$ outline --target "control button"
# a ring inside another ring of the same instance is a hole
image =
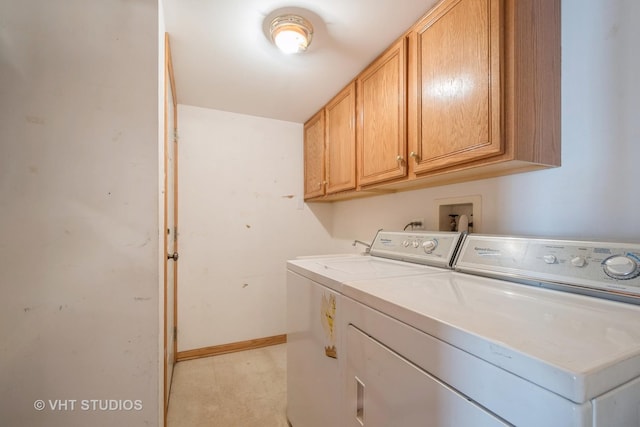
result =
[[[410,243],[408,240],[404,240],[402,243],[403,248],[404,247],[408,247]]]
[[[426,240],[422,245],[423,248],[426,253],[430,253],[434,251],[432,250],[435,250],[438,244],[437,240],[431,239],[430,240]]]
[[[571,264],[576,267],[584,267],[586,264],[586,260],[584,257],[580,256],[576,256],[571,259]]]
[[[413,248],[418,248],[420,244],[420,242],[416,240],[412,242],[412,244]]]
[[[552,264],[556,263],[557,259],[558,258],[554,255],[550,254],[546,255],[544,255],[543,258],[544,262],[548,264]]]
[[[622,255],[614,255],[604,260],[602,264],[605,273],[612,278],[624,280],[636,277],[640,274],[640,270],[636,261],[628,256]]]

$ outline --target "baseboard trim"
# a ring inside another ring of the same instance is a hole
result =
[[[226,344],[196,349],[177,352],[176,357],[176,362],[212,356],[235,352],[246,350],[255,349],[275,345],[282,344],[287,342],[287,336],[283,334],[274,336]]]

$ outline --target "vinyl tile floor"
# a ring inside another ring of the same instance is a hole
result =
[[[262,348],[180,362],[175,365],[171,387],[167,421],[169,427],[287,427],[286,410],[286,343]]]

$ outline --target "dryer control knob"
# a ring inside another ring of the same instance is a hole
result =
[[[405,240],[402,242],[402,246],[404,247],[408,247],[410,244],[411,243],[407,240]]]
[[[604,260],[602,264],[604,272],[609,276],[616,279],[625,280],[634,278],[640,275],[640,269],[636,260],[627,255],[614,255]]]
[[[544,262],[548,264],[552,264],[556,263],[557,259],[558,258],[554,255],[550,254],[546,255],[544,255],[543,258]]]
[[[426,253],[430,253],[434,251],[436,248],[438,244],[437,240],[433,239],[429,239],[431,240],[426,240],[422,245],[423,248]]]
[[[586,260],[584,257],[580,256],[576,256],[571,259],[571,264],[576,267],[584,267],[586,264]]]

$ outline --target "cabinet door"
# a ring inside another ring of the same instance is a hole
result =
[[[406,39],[402,38],[361,73],[357,79],[357,106],[358,122],[357,145],[358,185],[367,185],[406,176],[406,107]]]
[[[350,324],[347,331],[347,351],[346,386],[344,399],[346,406],[346,426],[357,427],[412,427],[417,426],[440,427],[505,427],[509,425],[452,388],[448,386]]]
[[[304,128],[304,198],[307,199],[324,195],[325,185],[324,186],[325,162],[324,143],[325,137],[324,133],[325,129],[325,124],[324,111],[323,109],[305,123]]]
[[[327,194],[353,189],[356,187],[356,169],[355,110],[355,81],[341,91],[336,97],[328,103],[325,109],[326,133],[326,177],[327,185],[326,190]]]
[[[502,153],[503,147],[501,140],[501,101],[500,66],[501,44],[501,0],[448,0],[441,4],[416,25],[411,35],[411,80],[412,105],[411,118],[412,134],[410,143],[412,171],[418,174]]]

